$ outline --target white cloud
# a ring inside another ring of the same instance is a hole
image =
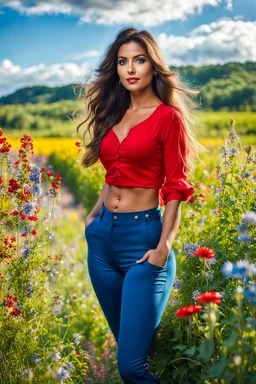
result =
[[[236,21],[224,18],[209,24],[202,25],[190,32],[189,36],[180,36],[168,35],[165,33],[161,33],[157,40],[164,55],[166,62],[170,65],[186,65],[191,64],[197,66],[211,64],[223,64],[232,61],[242,62],[249,61],[256,61],[256,22],[238,20]]]
[[[256,40],[256,22],[226,19],[221,19],[213,23],[202,25],[190,32],[188,36],[179,36],[169,35],[162,33],[156,38],[165,59],[168,65],[186,65],[191,64],[197,66],[211,64],[222,64],[232,61],[242,62],[249,61],[256,61],[256,47],[254,43]],[[79,83],[91,80],[94,75],[94,67],[91,60],[85,61],[79,65],[71,62],[63,63],[59,63],[48,66],[41,64],[25,68],[13,63],[10,60],[6,59],[0,62],[0,96],[7,95],[23,87],[38,85],[55,86],[59,86],[74,83]],[[77,58],[100,56],[100,52],[96,51],[88,51],[74,56]]]
[[[189,15],[200,14],[205,6],[209,6],[216,7],[222,3],[227,3],[227,8],[232,9],[232,0],[140,0],[132,0],[128,1],[118,0],[110,0],[106,1],[98,0],[65,0],[60,2],[59,0],[52,0],[49,2],[43,0],[39,1],[21,0],[0,0],[0,5],[14,9],[22,14],[31,15],[54,14],[63,14],[76,16],[80,18],[80,23],[92,23],[106,25],[110,25],[132,23],[140,24],[146,27],[151,27],[160,25],[167,21],[176,20],[185,20]]]
[[[96,50],[92,50],[90,51],[86,51],[79,54],[77,54],[69,55],[68,58],[75,61],[87,58],[92,58],[99,57],[101,54],[102,53]]]
[[[80,83],[88,80],[86,79],[92,74],[93,68],[91,64],[84,62],[79,66],[73,63],[67,63],[55,64],[48,66],[41,64],[34,66],[23,68],[21,66],[15,65],[9,60],[5,58],[0,64],[0,97],[10,94],[21,88],[39,85],[43,85],[52,87],[66,85],[73,83]]]

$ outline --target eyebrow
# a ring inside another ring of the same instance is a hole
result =
[[[146,55],[144,54],[139,54],[133,57],[135,58],[139,56],[145,56],[146,58]],[[122,56],[118,56],[118,58],[126,58],[128,57]]]

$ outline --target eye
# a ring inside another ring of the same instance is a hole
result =
[[[142,60],[142,63],[146,61],[145,60],[144,58],[139,58],[135,61]],[[126,60],[120,60],[117,62],[121,65],[123,64],[120,64]]]

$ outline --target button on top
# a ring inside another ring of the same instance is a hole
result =
[[[113,216],[113,219],[116,220],[117,218],[117,216]]]
[[[148,219],[149,215],[150,214],[145,214],[145,218],[146,216]]]
[[[136,215],[136,216],[133,217],[136,219],[140,218]]]

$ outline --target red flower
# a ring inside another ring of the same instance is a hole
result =
[[[75,142],[75,144],[77,147],[81,147],[81,143],[79,142]]]
[[[208,303],[213,302],[211,303],[221,304],[221,298],[223,297],[220,293],[213,291],[209,291],[204,293],[198,296],[197,301],[201,302],[202,303]]]
[[[197,256],[203,258],[209,259],[214,258],[215,252],[210,248],[202,247],[200,247],[195,251],[194,256]]]
[[[32,235],[36,236],[37,234],[37,232],[34,228],[31,232]]]
[[[11,305],[12,306],[16,301],[17,303],[17,298],[13,296],[7,296],[5,299],[4,297],[3,304],[7,305]]]
[[[184,307],[180,309],[178,309],[175,313],[175,315],[179,317],[187,317],[191,316],[196,313],[198,313],[202,311],[203,307],[199,305],[193,305],[189,306],[189,305]]]

